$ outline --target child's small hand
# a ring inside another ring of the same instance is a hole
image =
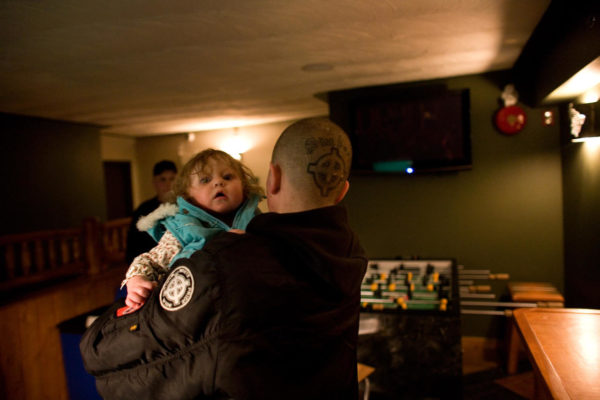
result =
[[[127,287],[127,296],[125,300],[125,304],[130,307],[137,308],[141,307],[149,296],[152,291],[158,284],[158,283],[154,281],[150,281],[141,275],[136,275],[129,279],[126,285]]]
[[[230,229],[228,232],[239,234],[245,234],[245,231],[244,230],[236,229]]]

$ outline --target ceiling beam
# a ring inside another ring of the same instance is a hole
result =
[[[553,0],[539,22],[512,69],[514,81],[522,102],[533,107],[541,105],[548,95],[572,76],[595,59],[600,56],[600,1],[578,0]]]

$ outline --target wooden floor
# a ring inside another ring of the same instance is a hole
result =
[[[42,399],[57,400],[68,400],[68,395],[59,332],[57,325],[61,322],[108,304],[113,301],[126,267],[117,267],[96,275],[77,278],[23,297],[17,301],[7,302],[0,306],[0,399],[21,400],[38,400]]]
[[[526,399],[534,399],[534,379],[533,370],[524,372],[502,378],[496,379],[494,382],[519,395]]]
[[[470,382],[469,377],[481,377],[479,381],[479,385],[498,385],[514,394],[516,398],[529,399],[533,399],[534,379],[531,367],[524,353],[520,353],[519,369],[515,375],[508,375],[506,372],[506,357],[505,344],[498,340],[479,337],[462,337],[463,361],[463,377],[465,377],[465,382]],[[473,398],[486,398],[487,394],[482,393],[481,397],[477,396]],[[502,398],[501,394],[498,398]]]

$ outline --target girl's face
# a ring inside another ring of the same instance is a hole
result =
[[[243,185],[241,179],[233,168],[223,161],[214,159],[210,159],[204,167],[202,172],[192,175],[190,181],[190,186],[187,190],[192,202],[206,211],[221,214],[227,214],[233,212],[240,206],[244,199],[243,190]]]

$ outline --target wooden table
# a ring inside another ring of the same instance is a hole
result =
[[[539,308],[515,309],[514,316],[518,330],[525,343],[536,376],[535,385],[536,398],[572,399],[600,399],[600,310]]]
[[[536,303],[540,306],[562,308],[564,305],[564,298],[552,284],[547,282],[509,282],[508,287],[512,302],[521,303]],[[522,344],[513,321],[512,317],[509,321],[510,327],[508,340],[507,363],[507,372],[511,375],[517,373],[519,359],[519,355]]]

